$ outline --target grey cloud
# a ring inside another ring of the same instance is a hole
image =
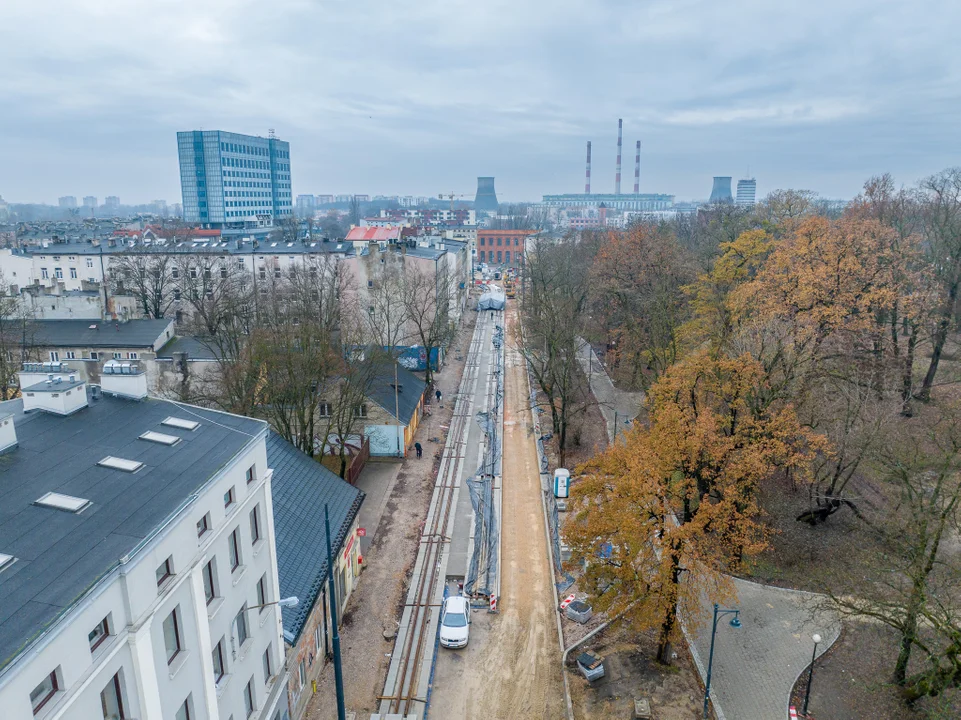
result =
[[[292,143],[294,192],[436,193],[443,190],[472,191],[476,175],[494,174],[502,197],[531,200],[546,192],[577,191],[582,185],[584,141],[593,140],[595,188],[613,186],[616,118],[625,118],[625,145],[643,139],[642,189],[692,198],[708,194],[711,174],[742,174],[749,165],[762,193],[778,187],[806,187],[830,196],[851,196],[871,173],[890,171],[906,183],[957,162],[961,145],[955,125],[961,106],[961,61],[953,46],[961,5],[945,0],[918,5],[846,0],[815,0],[796,7],[761,0],[632,2],[609,0],[427,0],[400,5],[382,0],[204,0],[113,0],[13,2],[0,31],[0,195],[14,201],[53,200],[60,194],[118,194],[130,200],[179,199],[174,132],[203,126],[263,134],[271,127]]]

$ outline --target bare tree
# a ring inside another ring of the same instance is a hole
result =
[[[33,317],[27,305],[18,298],[8,293],[9,287],[0,273],[0,400],[8,400],[19,396],[19,386],[17,375],[23,363],[33,358],[33,340],[35,329],[32,324]]]
[[[395,358],[399,347],[405,339],[407,331],[408,314],[404,299],[404,285],[403,262],[399,254],[381,251],[383,263],[370,263],[372,275],[369,279],[365,297],[367,301],[366,322],[370,343],[382,348]]]
[[[173,253],[159,251],[143,246],[137,246],[111,257],[108,273],[108,285],[113,293],[120,295],[132,295],[140,306],[146,318],[164,318],[174,303],[177,280],[172,271],[176,264],[176,257]]]
[[[446,264],[442,266],[435,264],[432,272],[418,266],[409,267],[403,277],[402,297],[405,313],[413,335],[425,351],[427,360],[425,380],[429,386],[433,380],[432,356],[435,349],[445,347],[452,339],[455,329],[451,322],[450,311],[450,284],[451,280]]]

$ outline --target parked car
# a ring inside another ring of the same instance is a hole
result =
[[[440,625],[440,644],[444,647],[453,649],[465,647],[468,643],[469,637],[470,618],[471,610],[468,600],[462,596],[450,596],[443,603]]]

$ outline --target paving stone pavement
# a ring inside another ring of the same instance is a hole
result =
[[[728,615],[719,620],[714,654],[711,695],[717,720],[786,720],[791,691],[797,678],[809,665],[814,648],[812,635],[816,633],[823,638],[817,649],[818,657],[837,640],[842,626],[837,614],[817,608],[818,595],[788,589],[766,586],[734,578],[738,599],[730,606],[740,610],[741,629],[733,629]],[[644,394],[624,392],[616,389],[590,346],[584,343],[579,353],[579,359],[608,426],[608,435],[623,431],[620,420],[626,416],[634,417]],[[714,599],[705,597],[696,629],[686,634],[691,651],[703,681],[706,677]]]

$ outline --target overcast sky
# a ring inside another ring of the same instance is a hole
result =
[[[617,118],[624,118],[623,190],[632,191],[635,140],[643,141],[641,191],[673,193],[680,199],[707,197],[713,175],[756,176],[759,194],[786,187],[810,189],[829,197],[851,197],[870,174],[890,171],[904,184],[961,161],[961,1],[817,0],[790,3],[748,0],[369,0],[4,0],[0,23],[0,195],[12,202],[55,202],[59,195],[119,195],[123,202],[180,201],[175,131],[204,128],[266,135],[269,127],[290,143],[294,193],[435,194],[450,191],[474,195],[477,175],[494,175],[501,200],[537,199],[544,193],[583,192],[585,142],[593,140],[593,191],[613,192]]]

